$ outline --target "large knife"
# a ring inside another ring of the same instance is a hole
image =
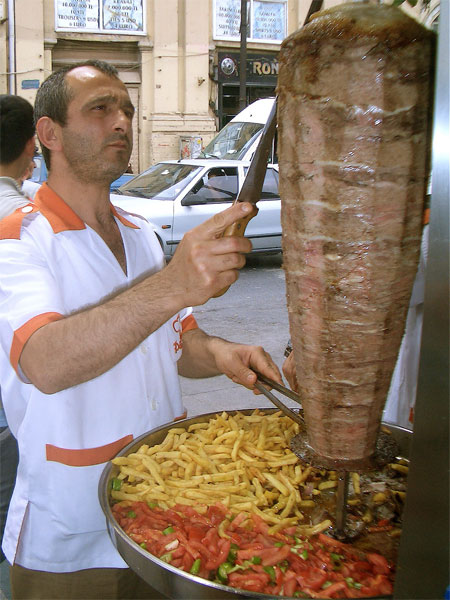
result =
[[[269,157],[276,128],[277,99],[276,98],[262,133],[260,141],[253,156],[244,181],[235,202],[249,202],[255,205],[260,199],[265,177]],[[250,215],[238,220],[225,229],[223,236],[244,236],[246,227],[248,223],[255,215]],[[227,291],[229,286],[215,294],[214,297],[219,297]]]

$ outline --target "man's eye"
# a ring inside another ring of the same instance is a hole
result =
[[[101,111],[106,109],[106,105],[97,105],[92,108],[97,111]]]

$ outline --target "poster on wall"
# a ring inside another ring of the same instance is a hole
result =
[[[247,40],[262,41],[270,43],[282,41],[286,35],[286,6],[287,0],[247,0],[247,19],[248,29]],[[240,41],[241,0],[214,0],[214,38],[219,39]]]
[[[57,31],[73,31],[98,33],[145,34],[145,7],[144,0],[55,0],[55,27]]]
[[[215,38],[222,39],[240,39],[240,12],[241,4],[240,0],[216,0],[215,4],[214,21],[215,25],[214,29],[215,33]]]
[[[281,42],[285,36],[285,23],[286,19],[285,14],[286,4],[278,2],[267,2],[254,0],[253,5],[253,19],[252,38],[260,40],[276,40]]]

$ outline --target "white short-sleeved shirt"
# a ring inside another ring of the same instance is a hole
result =
[[[2,548],[8,560],[30,569],[61,572],[92,568],[126,566],[108,537],[103,514],[98,501],[98,481],[106,462],[136,436],[184,415],[176,363],[181,353],[181,331],[197,326],[189,309],[176,315],[152,334],[113,368],[92,380],[51,395],[44,394],[26,380],[19,367],[20,354],[29,337],[41,326],[102,301],[113,293],[127,288],[139,277],[159,271],[164,263],[161,248],[149,224],[143,219],[110,206],[122,236],[127,262],[127,276],[101,237],[83,222],[45,183],[36,195],[35,203],[20,208],[0,223],[0,385],[9,426],[19,442],[20,458],[16,485],[10,507]]]

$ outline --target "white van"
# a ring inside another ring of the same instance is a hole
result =
[[[239,160],[251,160],[259,141],[262,130],[268,118],[274,102],[275,98],[267,98],[255,101],[232,119],[205,148],[198,157],[201,158],[230,159]],[[273,162],[273,154],[270,162]]]

